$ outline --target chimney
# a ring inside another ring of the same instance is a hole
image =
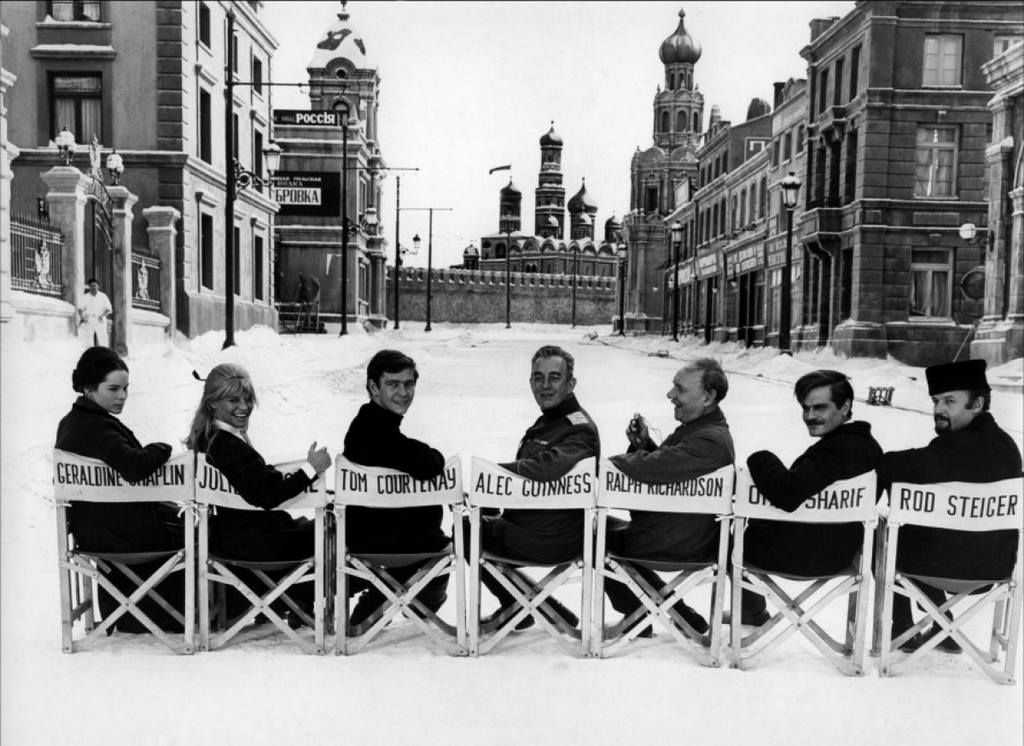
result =
[[[773,109],[777,110],[782,102],[783,90],[785,86],[785,82],[775,82],[773,85],[774,90],[773,105]]]
[[[834,17],[814,19],[810,21],[811,36],[809,41],[813,42],[839,20],[839,18],[835,16]]]
[[[711,110],[708,131],[713,132],[715,131],[721,119],[720,108],[717,104],[711,106]]]

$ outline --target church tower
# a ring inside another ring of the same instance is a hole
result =
[[[674,33],[664,40],[659,50],[659,56],[665,68],[664,91],[659,88],[654,101],[654,143],[668,152],[681,145],[696,143],[700,136],[703,110],[703,96],[697,91],[694,81],[694,66],[701,56],[702,50],[700,43],[693,39],[684,27],[685,12],[680,10],[678,27]]]
[[[563,140],[555,131],[552,122],[549,131],[540,138],[541,162],[538,185],[535,195],[535,235],[544,238],[561,239],[564,234],[565,204],[565,193],[561,163]]]

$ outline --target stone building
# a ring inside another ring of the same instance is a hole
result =
[[[379,144],[378,125],[380,77],[367,54],[367,46],[358,30],[351,24],[349,13],[344,8],[318,41],[308,68],[310,112],[275,111],[275,137],[282,150],[281,166],[274,192],[282,208],[275,225],[277,293],[279,303],[298,300],[299,275],[315,278],[320,287],[319,308],[321,319],[341,319],[343,217],[349,224],[345,274],[346,320],[367,321],[381,327],[386,323],[385,294],[385,252],[387,247],[381,220],[381,182],[387,168]]]
[[[125,165],[124,185],[139,198],[131,226],[132,241],[144,248],[150,223],[143,214],[150,205],[170,209],[174,218],[164,229],[175,231],[175,327],[189,336],[224,327],[225,262],[224,257],[226,174],[232,173],[232,160],[253,173],[263,173],[263,149],[270,141],[272,88],[265,85],[277,43],[260,18],[261,1],[233,2],[162,0],[144,3],[98,2],[3,2],[3,23],[12,30],[4,44],[4,65],[18,80],[7,92],[8,135],[21,151],[12,164],[15,187],[11,194],[11,210],[35,215],[38,202],[50,189],[39,176],[58,164],[53,141],[64,127],[80,145],[71,166],[88,167],[88,144],[97,139],[104,159],[115,147]],[[272,303],[271,242],[276,205],[265,190],[240,189],[234,206],[235,268],[235,326],[242,329],[257,323],[276,325],[276,313]],[[109,250],[87,230],[85,265],[103,278]],[[230,140],[225,129],[225,70],[229,62],[237,83],[230,104],[237,138]],[[230,56],[224,21],[230,11],[236,18]]]
[[[994,94],[987,104],[993,119],[991,142],[986,150],[988,195],[987,225],[980,228],[986,250],[984,264],[984,314],[970,348],[972,358],[984,358],[993,366],[1024,355],[1024,142],[1024,45],[1018,36],[1015,45],[1011,36],[997,37],[994,58],[981,67]]]
[[[599,240],[596,235],[597,203],[586,189],[585,178],[577,193],[565,204],[565,190],[562,184],[561,158],[563,140],[552,126],[540,139],[541,164],[535,197],[534,234],[522,232],[522,192],[510,181],[499,193],[499,223],[497,232],[481,237],[481,249],[477,266],[482,270],[505,272],[506,263],[506,246],[512,246],[508,259],[509,271],[516,272],[611,277],[616,271],[615,247],[620,226],[614,216],[606,221],[604,234]],[[565,236],[566,207],[569,215],[568,236]]]
[[[982,246],[968,244],[958,236],[958,227],[967,221],[983,226],[988,218],[985,160],[993,118],[986,105],[991,98],[982,66],[1005,39],[1019,39],[1024,31],[1024,7],[1015,2],[934,3],[916,2],[860,2],[845,18],[813,21],[810,43],[800,52],[808,63],[807,149],[802,214],[799,221],[800,244],[813,262],[804,272],[805,301],[801,316],[800,347],[832,346],[836,351],[853,355],[893,356],[918,366],[955,358],[983,311],[982,304],[961,292],[960,280],[985,259]]]
[[[637,148],[631,163],[630,213],[623,220],[622,233],[628,248],[625,309],[625,329],[636,332],[661,331],[663,327],[665,268],[671,261],[669,242],[664,219],[677,205],[689,198],[691,182],[695,182],[697,173],[697,151],[702,141],[703,97],[695,83],[694,68],[702,53],[701,45],[686,30],[684,22],[685,13],[680,9],[677,28],[659,47],[659,57],[664,66],[664,89],[659,85],[653,101],[653,145],[644,151]]]

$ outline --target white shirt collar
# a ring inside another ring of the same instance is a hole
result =
[[[240,429],[218,419],[214,419],[214,425],[219,429],[231,433],[243,441],[248,442],[246,431]]]

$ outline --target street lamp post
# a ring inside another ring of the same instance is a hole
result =
[[[340,325],[339,336],[347,335],[347,313],[348,283],[347,260],[349,233],[347,194],[348,172],[348,124],[350,109],[348,102],[344,99],[340,99],[335,105],[335,109],[342,109],[342,180],[341,191],[342,213],[341,267],[340,282]]]
[[[673,248],[673,275],[672,279],[673,297],[672,340],[678,342],[679,300],[679,289],[678,285],[679,265],[679,251],[682,239],[683,227],[677,219],[670,227],[670,231]]]
[[[619,291],[619,323],[618,336],[625,336],[624,332],[625,290],[625,280],[627,253],[627,245],[624,243],[618,243],[616,249],[616,254],[618,259]]]
[[[413,211],[428,211],[429,215],[428,228],[428,252],[426,314],[426,322],[424,331],[428,332],[432,330],[431,319],[432,293],[432,236],[433,214],[436,211],[453,211],[453,208],[439,207],[412,207],[410,208],[401,208],[402,210]],[[414,253],[418,252],[421,242],[420,235],[416,234],[413,239]]]
[[[783,198],[787,214],[787,237],[784,267],[781,288],[780,326],[779,333],[779,348],[781,352],[791,355],[790,342],[791,316],[791,288],[793,212],[796,205],[801,182],[794,172],[790,171],[788,175],[781,180],[780,184],[783,194]]]

